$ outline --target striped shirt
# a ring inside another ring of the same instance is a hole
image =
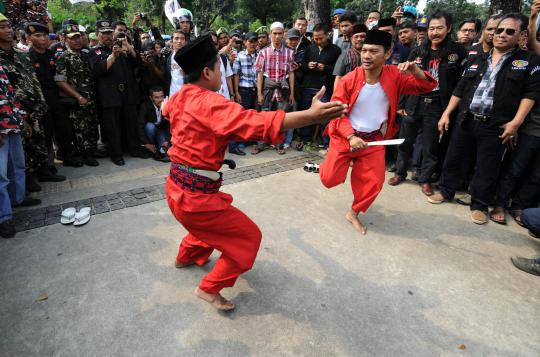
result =
[[[257,84],[257,72],[255,66],[255,62],[257,58],[257,53],[249,54],[246,49],[239,53],[237,58],[233,66],[233,73],[239,77],[239,87],[252,88],[256,88]]]

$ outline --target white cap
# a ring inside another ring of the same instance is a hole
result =
[[[279,22],[276,22],[272,23],[270,27],[270,31],[273,31],[275,29],[284,29],[284,27],[283,23]]]

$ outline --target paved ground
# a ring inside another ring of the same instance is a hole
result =
[[[386,186],[378,201],[363,218],[370,226],[367,238],[359,236],[343,218],[352,198],[348,184],[329,191],[322,187],[316,175],[301,171],[301,161],[268,154],[243,159],[241,165],[262,173],[260,164],[278,159],[283,172],[232,182],[223,189],[235,196],[235,203],[258,223],[265,237],[254,269],[243,276],[235,287],[224,291],[239,307],[230,315],[219,314],[192,295],[193,288],[215,261],[203,268],[174,269],[173,262],[179,241],[186,231],[173,219],[164,199],[93,216],[89,224],[80,228],[53,224],[19,233],[15,239],[0,241],[0,356],[355,356],[540,356],[540,288],[538,278],[514,269],[508,258],[513,255],[532,256],[540,252],[540,244],[512,222],[506,227],[490,224],[482,228],[469,222],[467,208],[453,204],[430,206],[414,184],[405,184],[395,188]],[[108,182],[118,175],[103,165],[99,172],[99,185],[43,194],[45,207],[161,184],[165,171],[142,174],[134,178]],[[128,161],[127,169],[138,170],[156,166],[152,161]],[[299,169],[289,170],[294,161]]]

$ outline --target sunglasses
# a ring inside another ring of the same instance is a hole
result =
[[[495,30],[495,34],[499,35],[503,33],[504,32],[506,32],[507,35],[512,36],[516,33],[516,31],[515,29],[505,28],[498,28]]]

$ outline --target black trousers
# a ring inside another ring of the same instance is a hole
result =
[[[64,157],[71,154],[73,150],[71,125],[68,118],[68,114],[67,110],[63,105],[59,103],[58,99],[51,95],[47,95],[45,96],[48,106],[48,110],[42,118],[42,123],[44,131],[46,147],[51,153],[54,141],[58,146],[59,152],[62,157]]]
[[[420,128],[422,129],[422,162],[421,171],[418,183],[431,183],[431,177],[437,171],[439,159],[439,142],[438,121],[440,120],[443,110],[438,96],[429,98],[420,98],[420,102],[417,107],[414,116],[409,116],[403,117],[400,132],[400,138],[404,138],[405,142],[398,147],[398,154],[396,162],[396,175],[406,177],[409,164],[414,148],[414,144],[418,135]]]
[[[439,187],[443,196],[448,199],[453,198],[456,191],[462,187],[467,177],[471,162],[475,158],[474,153],[476,152],[476,162],[475,171],[470,186],[471,200],[471,210],[478,210],[487,211],[488,207],[494,196],[503,158],[506,148],[499,136],[503,133],[503,128],[492,127],[486,122],[474,120],[472,116],[468,116],[462,125],[455,125],[444,163]]]
[[[120,107],[104,108],[101,109],[101,115],[103,123],[103,128],[107,138],[107,146],[109,154],[112,159],[119,159],[123,157],[122,153],[125,151],[132,153],[136,152],[140,146],[139,140],[137,134],[137,114],[136,105],[125,105]]]

